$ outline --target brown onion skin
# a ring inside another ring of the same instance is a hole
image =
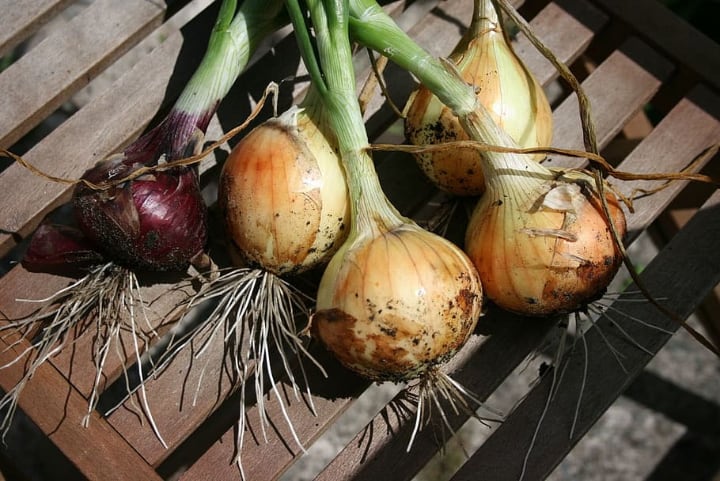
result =
[[[255,129],[234,148],[223,167],[220,180],[219,202],[228,232],[241,258],[247,263],[280,275],[299,273],[328,260],[345,238],[349,205],[343,172],[336,153],[308,117],[298,114],[298,122],[302,125],[301,130],[275,119],[271,119]]]
[[[373,381],[406,381],[419,377],[429,369],[446,361],[463,345],[474,329],[481,312],[482,289],[475,269],[461,250],[446,240],[413,226],[400,226],[376,237],[355,243],[350,247],[343,246],[330,263],[322,279],[317,300],[317,312],[312,316],[311,331],[338,359],[344,366]]]
[[[200,192],[198,180],[193,168],[180,167],[175,169],[147,174],[105,190],[94,190],[83,184],[78,184],[73,195],[73,205],[78,226],[89,240],[109,259],[133,269],[143,269],[155,271],[173,271],[186,269],[192,260],[202,253],[207,241],[207,209]],[[121,157],[111,157],[87,171],[83,178],[97,184],[132,173],[132,167],[122,162]]]
[[[486,296],[503,309],[530,316],[548,316],[576,311],[602,296],[622,263],[622,255],[615,245],[598,196],[583,189],[583,201],[577,213],[577,220],[564,227],[565,214],[558,212],[541,212],[523,218],[534,218],[524,226],[561,228],[577,240],[571,241],[555,237],[533,237],[521,231],[520,221],[514,222],[508,219],[524,217],[518,210],[528,207],[511,206],[518,200],[507,196],[500,203],[497,196],[484,194],[472,217],[466,233],[466,251],[479,271]],[[613,223],[620,238],[626,234],[626,219],[617,199],[610,191],[605,194]]]

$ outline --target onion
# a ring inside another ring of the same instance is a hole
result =
[[[291,357],[300,366],[303,384],[307,385],[303,361],[308,359],[325,375],[325,370],[307,350],[302,336],[310,315],[310,297],[284,278],[304,272],[328,261],[347,235],[349,203],[344,173],[339,160],[335,139],[327,126],[322,106],[311,88],[301,105],[292,107],[279,116],[266,120],[247,135],[233,148],[224,165],[220,177],[218,205],[223,218],[235,265],[215,273],[187,306],[189,310],[208,301],[218,303],[201,324],[171,350],[170,358],[190,343],[200,344],[201,352],[220,336],[234,377],[244,382],[254,368],[254,385],[263,435],[269,424],[264,407],[264,400],[269,382],[296,443],[302,447],[285,407],[286,400],[274,385],[278,375],[273,368],[280,365],[298,400],[301,381],[296,379],[291,367]],[[242,472],[241,458],[246,419],[244,414],[239,417],[236,461]],[[246,391],[242,388],[240,404],[244,406]]]
[[[462,78],[474,87],[479,102],[487,108],[493,121],[506,132],[522,148],[545,147],[551,145],[553,125],[551,108],[542,88],[512,49],[491,0],[475,0],[472,23],[449,57]],[[428,88],[421,85],[411,96],[406,107],[405,128],[407,139],[415,145],[439,144],[451,141],[468,140],[469,137],[452,111]],[[440,188],[454,195],[480,195],[484,189],[484,181],[480,159],[481,152],[468,149],[448,149],[416,154],[418,164],[427,176]],[[533,154],[529,157],[540,161],[545,154]]]
[[[360,235],[344,245],[326,269],[318,291],[317,310],[313,317],[312,332],[345,366],[374,381],[406,381],[417,378],[450,358],[465,342],[473,330],[481,311],[482,291],[479,279],[467,256],[455,245],[407,221],[390,228],[380,228],[370,235]]]
[[[105,259],[96,249],[94,245],[86,238],[80,230],[69,226],[54,224],[42,224],[34,232],[29,245],[23,257],[23,266],[31,272],[46,272],[61,275],[74,274],[85,271],[90,267],[102,263]]]
[[[230,238],[244,260],[248,263],[279,275],[298,273],[327,261],[344,239],[349,210],[346,183],[336,150],[326,137],[327,129],[320,129],[313,117],[319,114],[317,109],[313,112],[306,107],[293,107],[278,117],[267,121],[247,135],[232,151],[225,164],[220,179],[219,202]]]
[[[349,39],[347,3],[310,0],[308,6],[314,38],[305,24],[305,14],[293,0],[287,5],[298,38],[302,56],[328,115],[328,121],[335,134],[346,174],[351,202],[350,232],[347,239],[325,269],[318,290],[315,312],[312,317],[311,332],[344,366],[372,380],[401,382],[415,380],[419,386],[417,420],[424,416],[423,404],[441,407],[437,399],[442,398],[467,406],[466,398],[474,399],[463,389],[459,389],[440,368],[466,341],[473,330],[481,312],[482,290],[476,270],[464,253],[448,241],[419,227],[412,221],[399,214],[384,194],[368,151],[368,140],[359,104],[355,94],[355,83]]]
[[[115,185],[106,190],[93,190],[80,183],[74,192],[73,201],[78,225],[85,235],[108,258],[132,268],[147,269],[157,271],[178,271],[187,267],[191,260],[202,254],[207,240],[207,209],[201,194],[195,170],[190,167],[179,167],[166,171],[160,171],[144,175],[119,185]],[[111,157],[88,171],[83,178],[97,184],[125,175],[131,168],[122,163],[120,157]]]
[[[622,255],[616,246],[598,196],[591,188],[594,179],[583,174],[548,171],[531,173],[515,170],[523,166],[523,157],[518,157],[514,163],[506,162],[507,169],[494,168],[488,176],[488,188],[473,213],[466,234],[465,249],[480,273],[487,296],[502,308],[527,315],[544,316],[576,311],[601,296],[622,263]],[[607,191],[606,198],[615,228],[620,236],[624,235],[626,226],[624,215],[615,196]]]

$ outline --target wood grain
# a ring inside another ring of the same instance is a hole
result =
[[[21,3],[11,0],[1,0],[0,5],[0,12],[4,12],[0,19],[0,57],[4,56],[13,49],[16,45],[25,40],[65,7],[70,4],[72,0],[26,0]]]
[[[679,17],[661,3],[650,0],[638,0],[631,2],[620,0],[594,0],[598,5],[609,13],[618,17],[626,26],[637,34],[642,36],[647,42],[665,52],[675,62],[686,67],[692,71],[715,89],[720,89],[720,46]]]
[[[165,4],[140,0],[129,0],[120,3],[109,0],[97,0],[68,22],[62,30],[54,32],[34,48],[30,54],[22,57],[0,75],[0,90],[3,94],[3,115],[0,119],[0,146],[7,148],[59,106],[77,89],[83,86],[101,70],[142,39],[147,33],[160,24]]]
[[[160,481],[160,477],[137,453],[106,421],[96,414],[91,417],[88,427],[83,427],[80,423],[86,412],[87,402],[50,363],[45,363],[38,369],[33,377],[25,386],[19,405],[77,467],[89,479],[107,480],[111,479]],[[12,388],[23,374],[23,363],[18,363],[4,368],[0,377],[0,385],[6,391]],[[5,364],[13,360],[16,350],[25,349],[27,343],[22,343],[9,350],[5,348],[16,339],[4,337],[0,341],[0,364]]]

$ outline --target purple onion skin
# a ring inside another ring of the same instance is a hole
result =
[[[192,260],[203,252],[207,239],[207,209],[200,192],[196,165],[147,174],[104,191],[95,191],[80,183],[72,196],[77,225],[105,256],[130,268],[157,271],[178,271],[186,269]],[[173,110],[164,121],[127,147],[121,155],[110,157],[87,171],[82,178],[98,184],[124,177],[142,166],[156,166],[161,156],[170,161],[189,156],[200,151],[204,133],[215,110],[214,106],[205,112],[194,114]]]
[[[131,268],[158,271],[178,271],[186,269],[192,260],[203,252],[207,239],[207,208],[200,193],[196,166],[189,166],[144,175],[106,190],[94,190],[83,184],[78,184],[73,195],[73,205],[78,228],[44,223],[34,233],[22,261],[27,270],[65,275],[73,275],[101,263],[113,261]],[[120,154],[109,157],[85,172],[82,178],[96,184],[101,184],[127,176],[140,167],[157,165],[160,158],[170,161],[189,156],[200,151],[204,133],[217,107],[217,103],[206,111],[196,114],[174,110],[157,126],[136,140]]]
[[[198,181],[193,168],[180,167],[170,170],[147,174],[107,190],[97,191],[79,183],[73,195],[73,204],[78,225],[85,235],[109,258],[128,267],[157,271],[184,270],[196,256],[203,252],[207,239],[207,209],[200,192]],[[87,172],[84,178],[96,182],[99,178],[110,179],[119,171],[130,173],[131,169],[123,166],[118,160],[108,159]]]
[[[76,273],[81,273],[86,269],[104,262],[104,258],[78,229],[69,226],[53,224],[42,224],[34,233],[22,260],[24,267],[31,272],[43,272],[64,275],[72,275]]]
[[[162,154],[166,155],[167,162],[191,155],[196,147],[196,133],[205,133],[210,121],[220,102],[216,102],[211,108],[204,112],[195,114],[174,110],[170,112],[164,120],[154,128],[143,135],[124,150],[123,154],[124,158],[123,163],[130,165],[155,165]]]

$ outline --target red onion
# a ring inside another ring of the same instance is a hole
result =
[[[34,233],[23,259],[23,264],[29,271],[40,271],[63,275],[74,274],[76,270],[82,270],[105,261],[103,257],[79,230],[70,226],[51,224],[43,224]]]
[[[80,183],[74,192],[73,203],[78,225],[87,237],[108,257],[129,267],[160,271],[184,269],[194,257],[201,254],[207,240],[207,210],[201,195],[197,177],[193,169],[188,167],[179,167],[142,176],[106,190],[94,190]],[[128,175],[131,169],[118,158],[113,156],[86,172],[84,178],[96,184],[116,177]]]

